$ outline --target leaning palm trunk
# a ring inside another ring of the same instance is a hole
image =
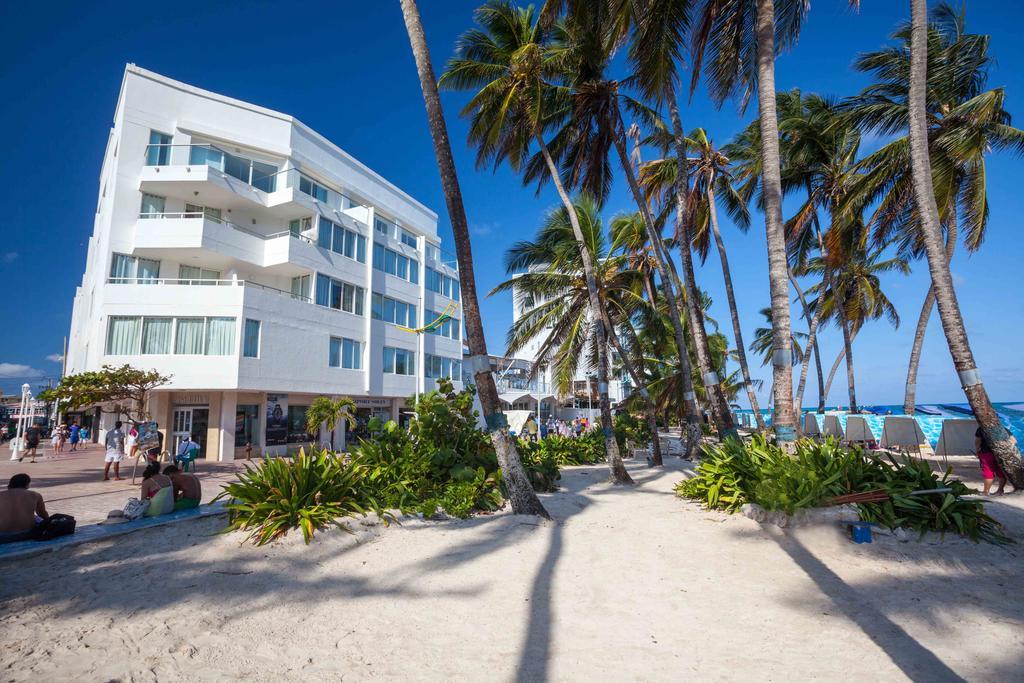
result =
[[[845,357],[846,353],[845,348],[841,349],[834,362],[830,370],[825,386],[825,392],[826,396],[830,393],[831,386],[839,366]],[[850,335],[851,345],[857,334],[858,330],[852,330]]]
[[[676,217],[676,228],[683,271],[683,281],[685,298],[697,362],[713,419],[721,438],[738,436],[728,403],[722,390],[721,380],[711,366],[708,339],[704,325],[703,314],[697,292],[693,267],[687,202],[688,188],[688,164],[684,134],[673,87],[670,82],[667,91],[668,104],[675,147],[677,166],[675,183]]]
[[[600,311],[610,342],[619,355],[624,368],[638,388],[643,401],[645,418],[652,435],[651,465],[659,467],[663,465],[663,460],[658,433],[656,410],[647,385],[646,379],[640,374],[622,346],[610,318],[606,307],[602,307]],[[639,349],[638,343],[635,348]]]
[[[641,214],[648,240],[651,244],[656,266],[666,300],[669,317],[673,327],[679,358],[683,411],[686,419],[686,428],[682,430],[683,456],[689,458],[702,437],[700,415],[696,403],[696,395],[692,382],[692,373],[685,338],[685,333],[680,315],[680,308],[673,285],[673,278],[666,264],[671,262],[667,257],[661,236],[654,227],[654,222],[640,191],[621,136],[615,135],[615,145],[629,185]],[[622,128],[621,118],[616,110],[617,129],[621,132]]]
[[[926,104],[928,36],[926,0],[911,0],[911,33],[909,107],[909,130],[911,166],[915,200],[920,214],[922,236],[940,319],[952,358],[968,401],[984,435],[992,446],[994,454],[1016,488],[1024,487],[1024,473],[1020,453],[992,406],[977,368],[961,314],[943,244],[929,158]]]
[[[738,361],[740,365],[744,385],[759,431],[765,431],[765,425],[751,381],[741,329],[727,254],[725,246],[719,230],[715,196],[713,187],[714,183],[713,173],[708,183],[707,193],[710,221],[712,232],[719,254],[735,339]]]
[[[507,432],[505,419],[500,407],[499,397],[490,368],[476,291],[472,252],[466,215],[428,48],[415,0],[401,0],[401,6],[423,93],[433,144],[450,218],[460,273],[460,287],[467,341],[471,356],[470,360],[487,428],[495,450],[513,512],[517,514],[531,514],[550,518],[534,492],[513,442]]]
[[[850,331],[850,324],[844,312],[839,309],[840,325],[842,329],[844,344],[844,354],[846,359],[849,405],[849,410],[854,413],[859,412],[856,396],[855,385],[854,365],[852,351],[852,337]]]
[[[929,285],[925,300],[918,321],[911,353],[909,361],[905,392],[904,414],[911,415],[915,414],[916,394],[916,380],[925,334],[935,302],[935,296],[933,288]],[[950,210],[947,222],[947,231],[945,253],[947,264],[951,261],[956,246],[957,228],[957,221],[955,207]]]
[[[608,348],[608,331],[600,313],[602,306],[594,272],[593,256],[585,240],[574,205],[560,180],[559,171],[542,136],[537,132],[535,137],[551,176],[552,182],[561,199],[567,213],[581,255],[591,311],[594,316],[595,334],[594,338],[597,345],[599,402],[606,453],[613,482],[617,484],[633,484],[632,480],[625,467],[614,436],[608,389],[609,377]]]
[[[804,312],[804,316],[810,320],[808,330],[807,348],[801,362],[801,371],[798,387],[794,401],[794,409],[799,412],[802,408],[803,397],[807,378],[810,356],[813,351],[817,371],[819,395],[818,404],[818,412],[822,412],[824,408],[824,393],[822,369],[817,334],[822,316],[824,297],[820,297],[815,307],[813,316],[811,316],[805,297],[795,278],[791,272],[790,277]],[[827,291],[831,280],[831,269],[826,268],[823,278],[822,291]]]
[[[757,0],[755,21],[759,122],[762,145],[762,191],[765,211],[773,337],[773,352],[772,356],[775,408],[773,426],[778,442],[788,449],[795,438],[796,421],[793,408],[790,309],[786,241],[783,229],[781,175],[774,67],[775,51],[774,47],[775,13],[773,0]]]

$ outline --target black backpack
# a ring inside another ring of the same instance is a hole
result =
[[[39,541],[45,541],[72,534],[74,533],[76,526],[76,521],[74,517],[66,514],[54,514],[36,526],[33,535],[33,539]]]

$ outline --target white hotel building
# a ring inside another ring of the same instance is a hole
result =
[[[128,64],[125,72],[101,170],[98,202],[83,281],[76,291],[67,359],[68,374],[126,363],[172,376],[171,383],[153,393],[149,408],[171,448],[187,432],[199,439],[205,458],[231,460],[250,442],[255,452],[280,452],[308,440],[303,429],[306,408],[317,395],[354,397],[362,422],[374,414],[401,420],[407,397],[434,387],[437,376],[461,377],[461,314],[432,334],[416,335],[398,327],[419,327],[458,302],[458,275],[453,258],[441,255],[436,214],[293,117],[206,91]],[[113,418],[104,413],[104,429]]]

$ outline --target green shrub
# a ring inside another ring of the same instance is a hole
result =
[[[625,449],[628,441],[641,446],[650,443],[652,435],[646,419],[625,412],[621,412],[613,418],[614,434],[620,450]]]
[[[981,502],[962,498],[975,491],[950,476],[949,471],[941,475],[933,472],[927,462],[907,456],[897,459],[843,448],[830,439],[822,443],[805,440],[797,441],[795,454],[791,456],[756,434],[748,446],[735,439],[704,447],[704,456],[693,477],[678,483],[675,489],[680,496],[700,501],[708,507],[733,512],[747,502],[791,514],[797,510],[830,504],[833,498],[847,494],[881,490],[890,496],[888,502],[858,504],[860,519],[877,522],[889,528],[905,527],[923,534],[927,531],[953,532],[976,541],[1008,542],[999,524],[985,513]],[[910,495],[910,493],[949,487],[950,492],[928,495]]]
[[[308,454],[302,449],[294,459],[268,458],[255,467],[247,466],[237,481],[226,484],[217,499],[227,498],[228,529],[250,532],[246,540],[262,545],[284,535],[291,529],[300,528],[307,545],[315,532],[332,525],[339,525],[342,518],[365,514],[369,508],[384,516],[380,509],[368,503],[365,496],[367,469],[356,457],[347,462],[321,449],[314,449]]]

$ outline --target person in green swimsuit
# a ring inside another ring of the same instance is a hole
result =
[[[174,510],[180,510],[189,509],[198,507],[202,499],[201,484],[199,478],[194,474],[180,471],[176,466],[170,465],[163,469],[163,474],[169,477],[172,483],[174,494]]]

